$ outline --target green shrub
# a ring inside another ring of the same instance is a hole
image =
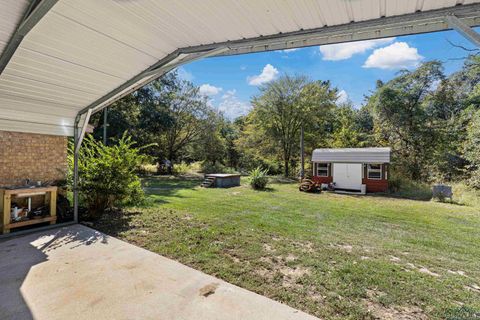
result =
[[[463,182],[452,183],[453,197],[453,201],[460,204],[475,207],[480,209],[480,190],[471,187]]]
[[[470,178],[468,181],[469,188],[470,187],[474,189],[479,190],[480,190],[480,168],[478,168],[476,169],[471,171]]]
[[[256,168],[250,172],[250,184],[253,189],[257,190],[261,190],[265,189],[268,183],[268,178],[267,176],[268,170],[264,170],[260,167]]]
[[[158,169],[158,164],[146,163],[147,164],[142,164],[139,169],[139,173],[141,174],[148,175],[153,175],[157,173]]]
[[[203,162],[201,166],[201,170],[200,172],[209,174],[210,173],[236,173],[236,170],[232,168],[225,166],[218,162],[217,161],[214,165],[210,162]]]
[[[146,158],[139,153],[140,149],[134,147],[135,143],[125,133],[117,144],[106,146],[102,143],[96,140],[91,136],[86,137],[79,152],[79,179],[78,184],[80,201],[88,208],[88,218],[95,219],[102,215],[105,209],[128,204],[139,203],[144,200],[144,194],[142,189],[140,180],[136,174]],[[69,173],[68,178],[70,185],[73,185],[73,144],[71,144],[69,150]]]
[[[184,175],[190,172],[191,170],[189,164],[188,164],[184,162],[180,162],[182,163],[178,163],[174,164],[173,169],[173,174],[176,175]]]
[[[190,164],[190,169],[192,173],[200,173],[202,170],[202,162],[198,161],[196,162],[194,162]]]
[[[393,195],[398,197],[411,199],[416,200],[431,200],[432,196],[432,192],[431,187],[427,184],[409,179],[403,177],[399,175],[390,175],[388,182],[389,193]]]

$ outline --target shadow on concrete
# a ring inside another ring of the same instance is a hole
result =
[[[106,244],[108,241],[107,237],[99,232],[94,232],[83,229],[73,227],[64,227],[57,229],[53,229],[23,236],[14,237],[0,241],[0,319],[5,320],[21,319],[24,320],[35,319],[22,293],[22,285],[27,277],[31,268],[48,260],[48,252],[62,246],[70,245],[72,249],[79,246],[92,244],[98,241]]]

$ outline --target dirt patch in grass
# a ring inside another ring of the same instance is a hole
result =
[[[286,262],[292,262],[298,259],[298,256],[297,256],[293,254],[290,253],[285,256],[279,256],[275,257],[279,260],[282,260]]]
[[[242,260],[240,258],[235,251],[236,250],[227,249],[225,250],[224,251],[224,255],[225,255],[235,263],[238,264],[242,263]],[[249,263],[248,261],[244,261],[243,263],[247,264]]]
[[[440,275],[439,274],[432,271],[425,267],[421,267],[419,270],[419,272],[432,276],[436,277],[440,277]]]
[[[479,286],[475,284],[473,284],[465,286],[466,289],[472,291],[473,291],[480,294],[480,286]]]
[[[255,269],[255,274],[256,274],[261,277],[268,280],[271,280],[273,277],[272,271],[262,267],[259,267]]]
[[[264,251],[268,252],[269,253],[275,252],[275,249],[269,244],[264,243],[263,246]]]
[[[417,266],[414,264],[409,262],[404,265],[407,267],[403,270],[409,271],[410,270],[414,270],[427,275],[434,277],[438,277],[442,276],[438,273],[432,271],[426,267],[424,266]],[[401,261],[399,260],[401,259],[393,259],[395,260],[389,259],[394,262],[396,263]]]
[[[353,251],[353,246],[349,244],[330,244],[330,247],[334,248],[339,249],[345,252],[350,253]]]
[[[295,246],[295,247],[300,248],[301,251],[305,253],[310,253],[314,252],[314,245],[312,242],[308,241],[303,242],[295,241],[291,243]]]
[[[447,270],[448,273],[462,276],[466,276],[465,272],[460,270],[455,271],[451,270]]]
[[[401,260],[401,259],[395,256],[390,256],[390,259],[388,259],[392,262],[400,262]]]
[[[364,304],[369,312],[373,317],[374,319],[391,320],[426,320],[428,319],[427,315],[423,312],[421,308],[415,306],[401,307],[386,307],[378,303],[373,302],[368,300],[364,300]]]
[[[306,275],[310,275],[312,271],[308,268],[299,266],[297,267],[282,267],[279,269],[282,274],[287,277],[295,280],[300,278]]]
[[[272,281],[276,277],[280,277],[281,286],[289,288],[295,286],[299,288],[302,287],[297,285],[298,280],[303,277],[311,275],[312,271],[311,268],[299,265],[291,265],[298,257],[292,254],[289,254],[285,256],[264,256],[259,259],[263,266],[255,270],[256,274],[267,280]]]

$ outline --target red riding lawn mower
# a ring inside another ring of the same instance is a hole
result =
[[[318,177],[313,176],[315,177],[309,178],[305,178],[301,180],[299,187],[299,191],[305,192],[320,193],[322,190],[321,185],[322,187],[322,183]]]
[[[318,177],[312,177],[311,179],[305,178],[301,180],[299,187],[299,191],[305,192],[320,193],[323,191],[334,191],[335,189],[335,183],[330,183],[327,185],[319,180]]]

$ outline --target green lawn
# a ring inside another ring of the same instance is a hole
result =
[[[397,199],[377,196],[355,196],[331,194],[308,194],[299,192],[296,184],[272,184],[268,191],[253,191],[246,185],[229,189],[203,189],[198,187],[200,181],[151,178],[144,181],[149,194],[147,207],[129,209],[126,213],[114,213],[95,223],[98,229],[147,249],[169,257],[207,273],[325,319],[442,319],[480,309],[480,214],[478,209],[458,205]]]

